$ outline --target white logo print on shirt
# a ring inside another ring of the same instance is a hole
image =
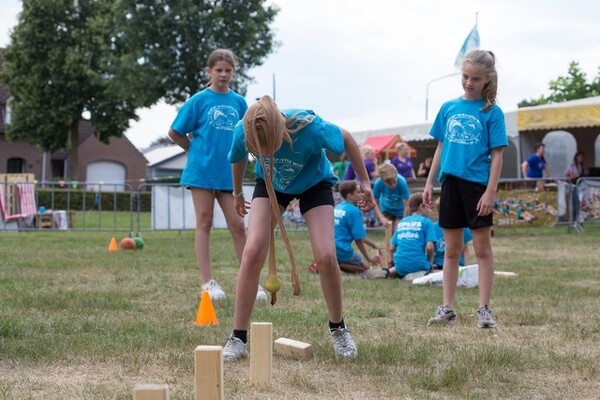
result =
[[[482,132],[482,127],[480,121],[470,114],[457,114],[450,117],[447,124],[447,138],[450,142],[454,142],[460,144],[471,145],[479,142]]]
[[[235,125],[239,119],[239,115],[236,109],[228,105],[216,105],[218,106],[211,107],[208,112],[209,120],[210,125],[220,130],[233,130]]]

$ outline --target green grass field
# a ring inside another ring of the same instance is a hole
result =
[[[492,305],[500,327],[494,330],[480,330],[474,325],[478,289],[459,289],[457,297],[458,326],[429,328],[425,324],[441,301],[441,287],[415,287],[398,280],[365,280],[344,275],[345,316],[359,348],[359,357],[353,361],[336,361],[326,327],[327,317],[318,278],[307,271],[311,256],[306,231],[290,232],[300,269],[302,293],[298,298],[291,295],[289,265],[282,241],[278,237],[278,266],[284,283],[276,305],[257,305],[252,321],[268,321],[274,324],[274,338],[287,337],[313,344],[315,359],[304,362],[274,357],[272,389],[258,389],[249,384],[249,360],[225,365],[225,397],[231,399],[597,399],[600,393],[600,329],[599,226],[587,224],[585,235],[567,234],[567,227],[498,230],[493,240],[497,270],[516,272],[518,277],[496,277]],[[213,271],[229,297],[225,302],[215,303],[219,326],[198,327],[193,324],[198,306],[200,284],[193,249],[193,232],[144,232],[145,250],[110,253],[107,249],[111,236],[123,237],[125,233],[68,231],[18,233],[0,233],[0,399],[130,399],[136,383],[167,383],[173,399],[194,399],[193,351],[197,345],[222,345],[231,330],[237,264],[228,231],[213,232]],[[383,232],[369,232],[372,239],[383,241]]]

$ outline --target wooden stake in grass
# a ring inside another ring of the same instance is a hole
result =
[[[168,385],[164,384],[139,384],[134,387],[133,400],[169,400],[169,389]]]
[[[197,346],[194,353],[195,385],[195,399],[198,400],[202,399],[207,400],[220,400],[224,399],[223,370],[223,350],[222,346]]]
[[[250,335],[251,341],[250,364],[250,380],[252,384],[265,388],[270,388],[272,379],[272,366],[273,344],[273,327],[272,323],[266,322],[256,322],[251,324]]]

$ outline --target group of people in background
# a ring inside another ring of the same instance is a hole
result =
[[[365,146],[361,149],[349,132],[307,109],[280,109],[269,96],[264,96],[248,107],[244,99],[229,88],[237,66],[234,52],[220,48],[209,55],[206,71],[210,79],[205,89],[191,97],[179,111],[168,135],[189,154],[180,183],[190,189],[196,214],[195,249],[202,287],[215,300],[227,297],[213,275],[210,263],[210,236],[214,203],[219,202],[231,234],[239,268],[236,286],[232,333],[223,350],[224,362],[232,362],[247,356],[248,327],[255,301],[265,298],[259,279],[269,248],[273,251],[274,229],[277,224],[288,251],[294,278],[295,258],[281,215],[292,201],[297,201],[308,231],[328,316],[328,330],[337,358],[355,358],[359,352],[343,316],[341,270],[359,265],[357,256],[350,246],[338,247],[342,233],[338,231],[344,219],[348,218],[348,234],[369,263],[380,264],[382,256],[391,261],[380,270],[387,276],[405,277],[417,265],[429,271],[435,264],[435,245],[441,243],[429,215],[434,206],[433,177],[440,181],[439,227],[443,230],[444,247],[443,266],[443,302],[429,321],[433,324],[454,324],[457,320],[454,302],[460,257],[464,249],[464,228],[470,228],[479,268],[480,289],[477,325],[484,328],[496,327],[496,323],[489,307],[494,265],[491,244],[492,210],[502,162],[502,149],[508,144],[503,113],[496,104],[497,78],[494,53],[483,50],[473,50],[467,54],[462,65],[462,96],[444,103],[429,133],[439,142],[434,156],[414,170],[408,145],[400,142],[395,159],[377,168],[374,149]],[[356,217],[370,210],[379,216],[389,233],[383,251],[372,257],[365,246],[380,249],[363,235],[364,225]],[[245,199],[242,183],[250,153],[257,160],[255,167],[256,185],[251,199]],[[410,195],[406,181],[418,176],[427,177],[423,192]],[[336,206],[332,190],[340,175],[344,180],[338,185],[344,201]],[[324,150],[337,155],[344,154],[339,164],[332,166]],[[292,282],[299,293],[299,282]],[[248,216],[247,229],[243,221]]]
[[[553,178],[553,173],[545,158],[545,143],[537,143],[534,147],[534,152],[521,165],[521,170],[523,178],[532,179],[536,179],[536,191],[544,191],[545,185],[544,177],[549,178]],[[579,149],[573,157],[573,162],[568,166],[564,172],[564,176],[570,186],[572,210],[572,218],[575,223],[579,223],[580,209],[580,205],[579,192],[577,186],[578,179],[591,175],[589,169],[585,164],[585,153]]]

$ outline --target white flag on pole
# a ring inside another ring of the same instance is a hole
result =
[[[470,50],[479,48],[480,42],[479,34],[477,28],[477,23],[472,29],[465,40],[457,55],[455,62],[455,68],[460,69],[465,56]]]

